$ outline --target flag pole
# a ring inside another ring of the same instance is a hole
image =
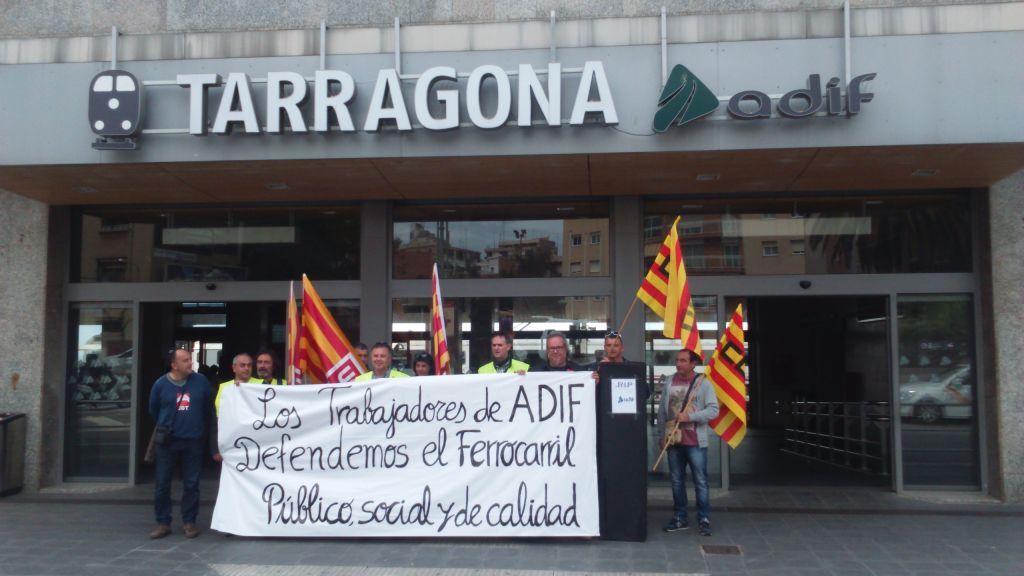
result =
[[[633,300],[627,312],[618,329],[618,332],[622,332],[639,298],[635,295]]]
[[[658,457],[655,463],[652,468],[652,472],[656,471],[661,461],[665,455],[669,444],[668,439],[672,438],[679,427],[679,422],[677,419],[672,429],[669,433]]]

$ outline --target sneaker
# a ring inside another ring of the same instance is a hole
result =
[[[680,531],[688,529],[688,522],[684,519],[673,518],[669,522],[664,525],[663,530],[666,532],[673,532]]]
[[[189,539],[197,537],[199,535],[199,531],[195,524],[189,523],[185,523],[183,530],[184,536]]]
[[[171,527],[169,525],[159,524],[150,532],[150,539],[160,539],[166,537],[172,533]]]
[[[699,533],[703,536],[712,536],[711,527],[709,520],[704,519],[704,520],[699,521],[698,527]]]

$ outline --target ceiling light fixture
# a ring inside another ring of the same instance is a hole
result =
[[[707,182],[716,181],[720,179],[720,173],[705,173],[703,174],[698,174],[696,177],[696,181],[701,182]]]
[[[285,183],[281,182],[275,182],[273,183],[268,183],[266,186],[267,189],[277,191],[288,190],[289,186]]]
[[[80,186],[75,190],[80,193],[89,194],[98,192],[97,188],[90,186]]]
[[[934,176],[938,173],[938,169],[917,169],[912,172],[911,176],[918,177],[927,177]]]

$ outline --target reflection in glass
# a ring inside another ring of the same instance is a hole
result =
[[[67,389],[68,406],[65,476],[71,478],[94,478],[127,479],[129,475],[132,387],[134,352],[132,337],[133,320],[131,306],[115,304],[73,304],[70,313],[70,355],[68,364]]]
[[[546,362],[545,339],[552,330],[564,333],[569,341],[568,361],[580,365],[589,365],[597,361],[603,353],[603,338],[608,326],[608,308],[607,297],[586,297],[476,298],[446,298],[444,313],[449,350],[454,373],[475,373],[480,366],[491,361],[490,335],[497,330],[514,332],[513,357],[534,367]],[[393,314],[394,366],[411,374],[412,359],[418,351],[432,352],[430,337],[430,299],[394,299]]]
[[[978,445],[971,298],[967,295],[918,296],[903,295],[898,300],[899,322],[899,402],[902,425],[902,450],[905,487],[960,486],[973,487],[979,485]]]
[[[661,400],[660,396],[661,382],[666,378],[671,378],[675,373],[675,358],[680,346],[680,341],[665,338],[663,334],[663,321],[649,308],[645,307],[645,345],[648,379],[651,384],[651,393],[647,407],[648,449],[648,471],[652,467],[660,452],[659,440],[664,431],[662,424],[656,420]],[[717,299],[713,296],[694,296],[693,300],[701,338],[701,345],[705,361],[709,359],[717,343]],[[708,481],[713,486],[721,486],[721,439],[713,432],[708,435]],[[668,463],[664,460],[652,477],[668,483]],[[703,373],[705,368],[702,364],[695,370],[699,373]]]
[[[398,279],[430,279],[433,262],[437,262],[442,278],[533,278],[579,276],[608,276],[610,272],[607,211],[605,206],[527,206],[518,205],[499,207],[490,206],[477,212],[472,206],[457,209],[432,206],[397,206],[393,231],[393,278]],[[493,219],[496,212],[508,219]]]
[[[649,200],[644,221],[644,254],[649,267],[676,215],[683,211],[679,231],[688,273],[692,275],[741,275],[968,272],[972,269],[971,249],[970,202],[965,195],[943,195],[864,198],[826,197],[814,198],[725,200],[701,200],[701,204],[684,204],[669,200]]]
[[[81,210],[76,221],[80,249],[76,254],[71,277],[73,282],[253,281],[295,279],[306,273],[318,280],[349,280],[359,278],[359,214],[353,207],[281,208],[261,208],[133,209],[89,207]]]

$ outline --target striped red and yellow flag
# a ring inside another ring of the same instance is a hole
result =
[[[301,318],[301,335],[299,341],[299,369],[307,383],[333,383],[349,381],[366,371],[354,349],[315,290],[307,276],[303,274],[303,302]]]
[[[745,365],[746,361],[745,343],[743,329],[743,311],[740,303],[734,312],[725,332],[722,336],[715,351],[706,367],[705,376],[712,381],[720,407],[719,415],[708,423],[716,433],[733,448],[737,447],[745,436],[747,425]]]
[[[667,235],[660,247],[652,265],[644,279],[636,295],[642,301],[648,306],[661,318],[665,318],[665,307],[667,296],[669,277],[668,265],[671,251],[670,240],[670,235]],[[678,216],[672,224],[672,229],[675,230],[680,219]]]
[[[697,322],[676,225],[679,220],[678,216],[666,240],[670,248],[670,255],[668,261],[668,278],[666,294],[663,333],[666,338],[680,339],[683,348],[694,352],[703,359]]]
[[[288,383],[293,385],[302,383],[302,374],[299,368],[299,354],[300,326],[296,301],[294,295],[294,283],[290,281],[289,292],[289,299],[287,305],[287,316],[286,320],[287,328],[287,358],[286,379]]]
[[[433,355],[435,364],[435,375],[446,375],[451,374],[450,356],[448,349],[445,325],[443,314],[443,303],[440,290],[438,269],[435,262],[433,269],[432,280],[432,302],[431,306],[432,340]]]

